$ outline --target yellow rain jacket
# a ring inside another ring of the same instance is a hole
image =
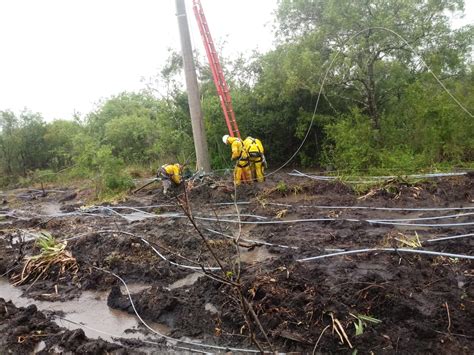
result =
[[[243,142],[239,138],[235,137],[227,137],[227,144],[230,144],[232,153],[231,159],[237,161],[234,170],[234,181],[236,185],[240,185],[242,182],[251,183],[251,173],[249,163],[249,159],[247,154],[244,148]]]
[[[162,178],[171,180],[175,185],[180,185],[182,181],[182,166],[179,164],[166,164],[161,167],[161,176]]]
[[[266,164],[265,160],[264,151],[263,145],[260,140],[252,137],[248,137],[243,141],[244,149],[247,153],[250,164],[251,171],[252,175],[252,179],[256,179],[258,182],[262,182],[265,180],[264,171],[264,164]]]
[[[262,160],[264,155],[264,149],[262,144],[260,140],[255,138],[249,137],[248,137],[244,140],[243,145],[244,143],[244,148],[250,158],[254,158],[254,162],[257,159]]]

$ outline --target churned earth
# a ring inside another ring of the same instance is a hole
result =
[[[318,181],[282,174],[271,176],[264,184],[235,188],[228,180],[205,179],[165,197],[156,184],[113,203],[95,205],[90,202],[90,191],[56,186],[44,190],[22,189],[3,191],[0,197],[0,314],[0,351],[16,353],[148,353],[170,351],[272,350],[281,352],[362,353],[414,353],[469,354],[474,351],[474,260],[444,254],[474,255],[474,178],[470,175],[440,178],[412,183],[401,180],[388,181],[363,192],[337,181]],[[65,244],[64,253],[50,263],[39,264],[32,261],[41,251],[36,241],[42,232]],[[376,250],[305,260],[317,256],[368,248]],[[436,251],[443,255],[417,254],[415,250]],[[259,323],[245,305],[250,304]],[[453,236],[464,236],[453,239],[433,240]]]

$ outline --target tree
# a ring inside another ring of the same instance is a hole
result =
[[[18,141],[18,157],[22,174],[26,176],[28,171],[32,171],[47,167],[48,151],[44,138],[46,130],[46,126],[43,119],[39,113],[33,113],[25,110],[21,113],[19,118]]]
[[[159,102],[152,96],[146,92],[134,93],[124,92],[120,94],[112,97],[100,104],[97,110],[87,115],[86,124],[88,130],[90,134],[102,141],[105,135],[106,124],[112,120],[127,116],[146,117],[151,120],[156,120],[159,110]]]
[[[139,116],[136,114],[119,117],[108,122],[105,124],[104,142],[110,145],[115,156],[122,158],[126,163],[133,164],[145,163],[149,160],[152,153],[151,149],[156,141],[159,137],[160,130],[155,121],[146,116]]]
[[[330,73],[328,84],[325,90],[331,96],[346,103],[347,107],[357,106],[370,117],[374,128],[380,130],[382,113],[390,109],[390,104],[397,99],[408,83],[407,79],[418,73],[426,72],[428,69],[421,65],[419,58],[412,50],[416,50],[439,75],[457,75],[465,70],[466,58],[470,53],[472,43],[473,27],[469,26],[452,32],[449,25],[448,11],[463,11],[463,0],[405,0],[371,0],[281,0],[276,14],[279,22],[280,38],[287,43],[297,43],[318,48],[326,67],[338,52],[339,57]],[[301,80],[311,87],[320,85],[315,81],[306,81],[303,76]],[[406,40],[401,39],[389,31],[394,31]]]
[[[10,111],[0,111],[0,162],[3,170],[9,175],[16,175],[20,174],[26,176],[28,171],[42,168],[46,166],[48,154],[46,145],[44,140],[45,124],[41,115],[24,110],[18,118]]]
[[[48,166],[56,171],[70,166],[73,164],[73,145],[74,137],[81,133],[83,129],[76,121],[62,120],[56,120],[46,125],[46,131],[44,135],[44,139],[48,150]]]
[[[15,173],[17,151],[18,147],[18,137],[16,134],[18,127],[18,120],[12,111],[0,111],[0,159],[2,169],[7,175],[11,175]]]

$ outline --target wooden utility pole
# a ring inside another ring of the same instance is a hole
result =
[[[210,164],[207,141],[205,133],[198,86],[189,31],[184,0],[176,0],[176,9],[180,34],[185,76],[191,119],[194,143],[197,162],[197,168],[206,172],[210,172]]]

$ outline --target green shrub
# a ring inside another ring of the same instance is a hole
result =
[[[354,110],[351,115],[345,115],[339,122],[326,126],[326,132],[331,142],[326,147],[326,157],[330,161],[326,162],[331,164],[337,169],[343,169],[353,171],[358,171],[365,170],[373,166],[379,166],[379,157],[377,149],[376,133],[373,129],[370,119],[366,116],[362,115],[358,110]]]
[[[122,159],[113,156],[111,147],[106,145],[98,150],[93,160],[93,164],[96,168],[96,172],[100,173],[96,177],[96,189],[98,197],[109,195],[112,193],[118,193],[129,189],[134,186],[131,177],[124,172],[125,165]]]

